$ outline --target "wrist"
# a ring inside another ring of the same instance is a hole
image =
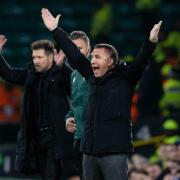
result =
[[[149,37],[149,41],[152,43],[158,43],[158,38],[153,38]]]
[[[54,26],[50,28],[48,28],[50,31],[54,31],[57,27],[58,26]]]

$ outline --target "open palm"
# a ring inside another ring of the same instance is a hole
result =
[[[159,23],[154,25],[154,26],[151,31],[150,34],[149,40],[154,43],[157,43],[158,41],[158,37],[160,29],[162,22],[163,21],[159,21]]]
[[[59,20],[60,16],[61,15],[57,15],[56,18],[52,16],[52,15],[48,9],[43,8],[41,11],[41,15],[44,23],[47,28],[51,31],[55,29],[58,25]]]

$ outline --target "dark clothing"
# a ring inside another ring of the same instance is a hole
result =
[[[139,93],[139,97],[137,105],[138,107],[139,119],[151,118],[158,117],[160,116],[159,101],[161,98],[163,93],[162,86],[162,77],[160,73],[161,69],[161,65],[153,60],[149,65],[148,69],[147,70],[144,74],[139,84],[138,93]]]
[[[128,180],[128,156],[125,154],[111,154],[103,156],[95,156],[84,154],[83,157],[83,178],[86,180]]]
[[[32,96],[30,100],[31,102],[32,100],[33,107],[30,103],[30,108],[32,108],[32,114],[31,119],[37,121],[33,124],[32,124],[34,128],[49,127],[53,126],[52,122],[50,121],[51,119],[49,109],[49,105],[48,100],[46,97],[47,92],[46,91],[46,84],[45,80],[48,75],[51,71],[51,69],[49,69],[49,70],[43,73],[37,73],[36,71],[36,79],[33,85],[33,89]],[[38,95],[41,94],[41,96]]]
[[[76,139],[74,140],[73,149],[73,162],[75,166],[76,171],[78,172],[81,177],[82,175],[82,161],[83,157],[82,157],[83,155],[81,151],[80,153],[80,145],[81,139]]]
[[[110,70],[101,78],[95,78],[92,71],[91,64],[83,54],[81,54],[77,47],[74,44],[60,28],[56,28],[53,32],[54,38],[66,55],[68,59],[79,72],[88,80],[89,84],[89,97],[86,109],[84,115],[84,132],[81,141],[81,150],[85,153],[97,155],[103,153],[110,152],[131,153],[133,149],[132,148],[132,138],[131,129],[130,110],[131,100],[135,86],[140,78],[144,69],[147,64],[150,57],[155,47],[155,44],[148,42],[150,41],[145,42],[142,48],[136,58],[131,64],[130,66],[120,65],[115,68]]]
[[[43,73],[40,78],[38,90],[40,94],[42,91],[42,96],[40,96],[38,100],[39,102],[40,111],[40,115],[42,114],[42,116],[38,117],[38,127],[45,127],[52,126],[52,122],[49,120],[51,119],[50,116],[49,108],[46,107],[49,107],[48,99],[43,97],[46,97],[46,91],[45,93],[46,86],[45,88],[46,84],[44,80],[45,77],[49,75],[47,74],[50,72],[46,72],[45,74]],[[42,111],[43,113],[41,113]]]
[[[29,155],[29,148],[33,138],[35,132],[37,127],[47,125],[52,127],[54,131],[54,155],[56,159],[63,159],[66,149],[66,144],[69,142],[65,142],[66,139],[71,140],[70,135],[66,132],[64,118],[69,109],[68,95],[70,94],[70,77],[71,71],[65,65],[61,68],[57,66],[53,65],[48,71],[41,75],[35,71],[33,67],[26,69],[14,69],[9,66],[1,55],[0,58],[0,74],[4,80],[15,84],[24,85],[24,92],[23,101],[21,122],[22,122],[21,130],[18,137],[16,161],[16,167],[18,171],[23,171],[23,166],[22,162],[27,160],[27,156]],[[32,173],[30,172],[23,172],[24,173]]]
[[[81,139],[75,139],[73,145],[73,150],[75,153],[80,152],[80,147]]]
[[[34,139],[33,140],[33,144],[35,148],[35,151],[37,159],[38,166],[41,174],[44,180],[59,180],[61,179],[62,171],[62,162],[58,159],[56,159],[54,152],[54,136],[53,131],[49,130],[50,131],[46,131],[35,134],[38,136]]]
[[[40,78],[40,74],[37,74],[35,81],[34,80],[32,87],[33,85],[33,89],[31,97],[29,100],[31,105],[31,109],[29,109],[31,116],[31,121],[33,126],[35,126],[32,128],[37,128],[38,124],[38,123],[37,119],[38,121],[39,111],[39,103],[37,106],[37,102],[39,102],[38,90]]]
[[[31,116],[31,120],[33,128],[33,129],[37,129],[43,127],[51,127],[52,125],[50,121],[49,123],[50,117],[49,113],[48,103],[44,97],[46,96],[46,92],[44,92],[44,84],[45,84],[43,80],[44,76],[48,74],[48,72],[44,73],[36,73],[36,79],[33,84],[33,90],[32,95],[30,100],[29,98],[30,104],[31,112],[32,110]],[[40,92],[43,95],[39,96]],[[43,112],[45,113],[41,113],[41,111]]]

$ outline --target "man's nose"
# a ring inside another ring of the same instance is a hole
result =
[[[38,64],[38,59],[36,58],[33,59],[34,64]]]
[[[92,58],[91,60],[91,64],[94,64],[95,62],[95,58]]]

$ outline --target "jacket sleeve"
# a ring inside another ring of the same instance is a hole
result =
[[[74,117],[73,111],[70,109],[66,115],[65,118],[65,122],[68,118],[73,117]]]
[[[11,68],[2,55],[1,53],[0,55],[0,74],[3,79],[8,82],[20,85],[24,85],[27,75],[27,69],[19,69]]]
[[[80,51],[74,43],[68,38],[67,33],[62,30],[63,29],[57,28],[56,29],[52,31],[53,35],[53,37],[57,43],[59,47],[63,50],[71,64],[73,65],[73,67],[77,69],[82,76],[86,78],[87,81],[92,73],[91,63],[89,61]]]
[[[66,76],[66,78],[67,76],[70,80],[71,74],[73,71],[73,69],[66,63],[64,63],[62,67],[62,69],[64,73]]]
[[[136,84],[138,80],[139,80],[149,61],[156,46],[156,44],[154,43],[152,43],[148,41],[146,41],[143,45],[135,59],[130,65],[125,68],[126,70],[124,71],[125,73],[126,78],[132,83],[134,83]]]

